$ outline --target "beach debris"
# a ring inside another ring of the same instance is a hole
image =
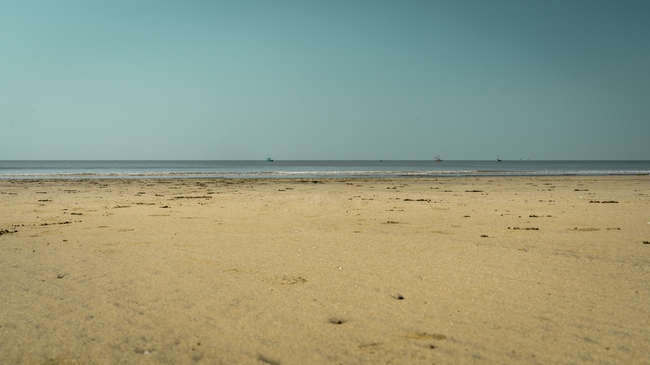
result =
[[[407,339],[422,340],[443,340],[447,338],[445,335],[441,334],[435,334],[424,332],[420,332],[416,333],[410,333],[403,336],[403,337]]]
[[[73,223],[69,221],[65,221],[63,222],[46,223],[43,223],[39,225],[41,226],[58,225],[70,224]]]
[[[650,241],[643,241],[643,244],[650,244]]]
[[[427,202],[431,202],[431,199],[410,199],[406,198],[408,199],[403,199],[403,201],[410,201]]]
[[[154,351],[154,349],[148,350],[139,348],[135,348],[134,351],[135,352],[140,354],[147,355],[151,354],[152,351]]]
[[[598,231],[601,229],[597,228],[589,227],[581,228],[576,227],[572,229],[567,229],[569,230],[585,232],[589,232]]]
[[[7,234],[15,233],[19,232],[17,230],[1,229],[0,232],[0,236]]]
[[[519,230],[539,230],[539,228],[535,227],[508,227],[508,229]]]
[[[284,276],[280,279],[279,284],[282,285],[290,285],[304,283],[308,281],[308,280],[302,277],[298,276]]]
[[[390,220],[385,223],[387,224],[399,224],[399,222],[395,221],[390,221]]]
[[[373,342],[375,343],[363,344],[358,346],[359,349],[366,349],[371,348],[382,345],[382,343]]]
[[[609,203],[618,203],[618,201],[611,200],[609,201],[604,201],[592,200],[588,202],[591,203],[600,203],[604,204]]]
[[[489,236],[485,234],[483,234],[479,237],[486,238],[490,237]]]
[[[465,190],[465,192],[484,192],[481,190]]]
[[[394,293],[396,294],[391,295],[391,297],[397,300],[403,300],[405,299],[404,296],[399,293]]]
[[[175,199],[213,199],[211,198],[213,197],[205,195],[207,196],[177,196],[173,198]]]
[[[347,320],[335,317],[333,317],[329,319],[328,322],[332,324],[339,325],[343,324],[347,322]]]
[[[259,356],[258,354],[258,360],[261,362],[271,365],[280,365],[280,362],[275,360],[271,359],[270,358],[260,354]]]

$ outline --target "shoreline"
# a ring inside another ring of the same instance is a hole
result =
[[[76,179],[0,180],[0,281],[5,299],[0,310],[0,362],[38,364],[135,363],[244,363],[248,364],[355,363],[639,363],[650,357],[650,290],[646,280],[650,271],[650,187],[647,175],[603,176],[541,176],[398,178],[266,178]]]
[[[415,179],[474,178],[500,178],[571,177],[598,177],[619,176],[623,177],[644,176],[650,176],[646,173],[559,173],[555,174],[545,173],[521,173],[517,172],[509,173],[500,172],[490,173],[460,173],[451,171],[434,174],[423,174],[369,175],[321,174],[294,176],[254,174],[248,176],[221,174],[212,175],[208,174],[199,174],[195,175],[183,173],[171,173],[164,175],[135,174],[131,175],[118,174],[112,175],[95,175],[88,177],[82,175],[59,176],[65,174],[56,174],[56,176],[36,176],[32,177],[16,176],[0,176],[0,181],[23,181],[27,182],[34,181],[64,181],[121,180],[157,180],[198,179],[212,180],[216,179],[235,180],[257,180],[261,179],[280,180],[323,179],[335,180],[340,179],[368,180]]]

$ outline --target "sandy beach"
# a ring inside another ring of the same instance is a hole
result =
[[[404,179],[234,180],[221,179],[9,180],[0,180],[0,364],[473,364],[650,364],[650,176],[548,177]]]

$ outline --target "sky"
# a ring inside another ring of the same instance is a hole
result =
[[[547,160],[650,160],[650,1],[581,1],[577,0],[349,1],[87,0],[1,0],[0,5],[0,160],[112,160],[116,159],[257,160],[272,157],[278,160],[430,160],[437,156],[450,160],[526,159]]]

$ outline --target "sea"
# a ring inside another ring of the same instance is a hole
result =
[[[101,160],[60,161],[56,160],[34,161],[21,160],[17,161],[0,160],[0,179],[95,179],[136,178],[294,178],[298,179],[329,178],[401,178],[424,177],[470,177],[493,176],[563,176],[580,175],[589,176],[612,175],[650,175],[650,161],[643,160],[623,161],[563,161],[513,160],[453,161],[414,160],[408,161],[385,160],[359,161],[346,160],[330,161],[313,160],[303,161],[281,160],[270,161],[178,160],[121,160],[117,161]]]

